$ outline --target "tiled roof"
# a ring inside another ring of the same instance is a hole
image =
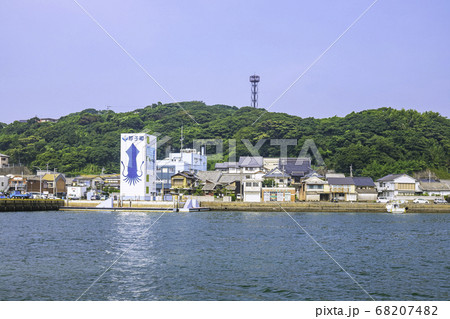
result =
[[[42,180],[48,181],[52,181],[58,178],[63,175],[61,173],[57,173],[55,174],[45,174],[42,178]]]
[[[273,169],[265,175],[262,177],[267,178],[283,178],[290,177],[290,175],[284,172],[282,172],[279,168],[275,168]]]
[[[342,173],[326,173],[325,176],[327,179],[330,178],[343,178],[346,176]]]
[[[208,181],[213,183],[217,183],[220,178],[222,174],[222,172],[218,171],[201,171],[197,172],[197,174],[198,178],[202,181]]]
[[[0,156],[3,157],[10,157],[8,155],[2,154],[0,152]]]
[[[284,171],[288,174],[292,176],[304,176],[308,174],[312,171],[311,166],[311,162],[310,158],[280,158],[279,163],[279,168]]]
[[[367,177],[353,177],[354,184],[357,186],[362,187],[375,187],[375,185],[372,179],[373,178]]]
[[[224,174],[220,177],[219,182],[219,183],[224,184],[228,184],[236,181],[240,181],[243,179],[243,175],[241,174]]]
[[[317,176],[312,176],[308,178],[303,181],[307,184],[327,184],[327,182],[321,179]]]
[[[232,168],[236,168],[238,167],[238,163],[236,162],[224,162],[222,163],[216,163],[215,165],[215,169],[226,169],[232,167]]]
[[[262,167],[263,165],[263,157],[261,156],[241,156],[239,159],[239,163],[237,164],[241,167]]]
[[[397,178],[406,174],[390,174],[388,175],[387,175],[377,180],[377,181],[384,182],[393,181]]]
[[[352,177],[345,177],[343,178],[328,178],[328,181],[329,185],[353,185],[355,184]]]
[[[214,189],[216,185],[215,183],[206,183],[202,188],[202,190],[206,191],[210,191]]]
[[[446,184],[448,183],[438,182],[420,182],[420,188],[425,191],[450,191],[450,185]]]
[[[193,179],[197,179],[197,176],[194,174],[187,171],[182,171],[184,172],[180,172],[173,175],[172,177],[177,176],[182,176],[186,178]]]

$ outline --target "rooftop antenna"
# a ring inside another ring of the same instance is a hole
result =
[[[180,145],[180,154],[183,148],[183,139],[184,141],[183,134],[183,126],[181,126],[181,130]]]
[[[258,107],[258,84],[260,81],[260,76],[254,74],[250,76],[250,81],[252,86],[251,89],[251,96],[252,102],[251,106],[255,108]]]

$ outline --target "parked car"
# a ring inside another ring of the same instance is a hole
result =
[[[339,199],[337,197],[335,197],[331,199],[331,202],[337,202],[335,203],[339,202]]]
[[[28,193],[22,193],[19,191],[16,190],[11,193],[10,192],[9,198],[14,199],[31,199],[33,198],[32,194]]]
[[[435,199],[434,202],[434,204],[447,204],[447,201],[444,199]]]
[[[429,204],[429,201],[424,199],[418,198],[417,198],[413,200],[413,203],[420,204]]]
[[[389,201],[389,199],[385,197],[380,197],[375,201],[378,203],[388,203]]]

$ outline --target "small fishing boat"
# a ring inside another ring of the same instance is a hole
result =
[[[386,206],[387,212],[397,214],[405,213],[406,211],[406,207],[402,207],[400,206],[400,202],[393,202],[391,203],[387,203]]]

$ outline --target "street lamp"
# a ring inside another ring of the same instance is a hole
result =
[[[40,197],[42,200],[42,176],[43,175],[39,174],[39,178],[40,184],[39,182],[40,190]],[[35,166],[34,167],[39,169],[41,172],[41,169],[39,167]]]

